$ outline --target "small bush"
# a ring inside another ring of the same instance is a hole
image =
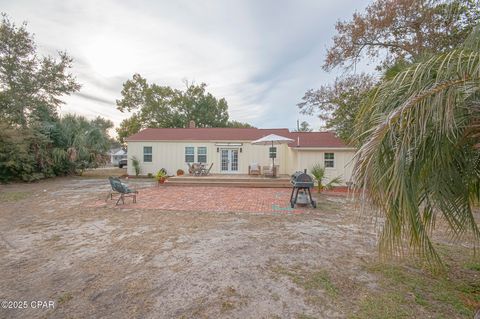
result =
[[[139,176],[140,172],[140,163],[138,159],[134,156],[132,158],[132,165],[134,168],[136,177],[137,176]]]
[[[182,169],[178,169],[176,173],[177,173],[177,177],[178,176],[184,175],[184,171]]]

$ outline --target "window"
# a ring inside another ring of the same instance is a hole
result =
[[[324,166],[327,168],[333,168],[334,166],[334,153],[324,153]]]
[[[193,147],[185,147],[185,162],[189,163],[193,163],[195,159],[194,152],[195,148]]]
[[[275,147],[270,147],[269,150],[269,158],[276,158],[276,156],[277,148]]]
[[[197,161],[201,163],[206,163],[207,161],[207,148],[205,147],[198,147],[197,150]]]
[[[152,147],[150,146],[144,146],[143,149],[143,162],[152,162]]]

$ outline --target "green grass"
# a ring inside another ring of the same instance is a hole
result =
[[[415,318],[415,313],[412,308],[408,307],[403,293],[397,292],[387,292],[382,294],[366,296],[360,303],[360,310],[350,318],[355,319],[382,319],[389,318],[393,319],[410,318]]]
[[[59,296],[58,300],[58,304],[61,305],[68,302],[69,301],[73,299],[73,297],[71,293],[67,292],[68,293],[65,293],[60,296]]]
[[[351,317],[356,319],[379,318],[410,318],[421,313],[427,313],[436,318],[472,318],[474,309],[480,304],[480,282],[472,279],[469,274],[459,272],[461,264],[457,265],[449,265],[449,272],[435,274],[411,265],[387,264],[378,263],[367,266],[367,271],[376,274],[380,280],[380,292],[372,292],[359,302],[359,311]]]
[[[302,269],[299,267],[295,267],[291,269],[287,269],[279,266],[272,268],[275,273],[287,276],[297,285],[308,291],[319,290],[324,290],[326,294],[333,298],[337,297],[338,293],[338,289],[333,283],[327,271],[322,269],[321,270],[309,271]]]
[[[470,270],[479,271],[480,273],[480,262],[468,262],[464,264],[465,268]]]
[[[16,202],[27,198],[31,194],[30,192],[22,191],[11,191],[7,192],[4,192],[0,193],[0,201],[3,202]]]

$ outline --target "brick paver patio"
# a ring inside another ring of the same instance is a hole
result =
[[[300,208],[292,209],[289,204],[291,189],[285,188],[242,188],[228,187],[184,186],[167,187],[161,186],[155,187],[140,189],[137,198],[137,203],[133,204],[131,198],[125,198],[125,205],[119,204],[117,208],[127,208],[158,209],[172,211],[222,212],[277,212],[300,213],[308,211],[309,208]],[[114,206],[116,200],[103,201],[98,201],[86,205],[98,207],[105,206]]]

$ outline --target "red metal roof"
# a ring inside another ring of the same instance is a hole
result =
[[[290,147],[347,147],[333,132],[290,132],[287,128],[273,129],[241,128],[147,128],[127,138],[127,142],[140,141],[236,141],[252,141],[270,134],[275,134],[293,139],[295,142],[289,144]]]
[[[295,140],[295,142],[288,145],[291,147],[325,147],[340,148],[349,147],[345,143],[332,132],[289,132],[288,137]]]

